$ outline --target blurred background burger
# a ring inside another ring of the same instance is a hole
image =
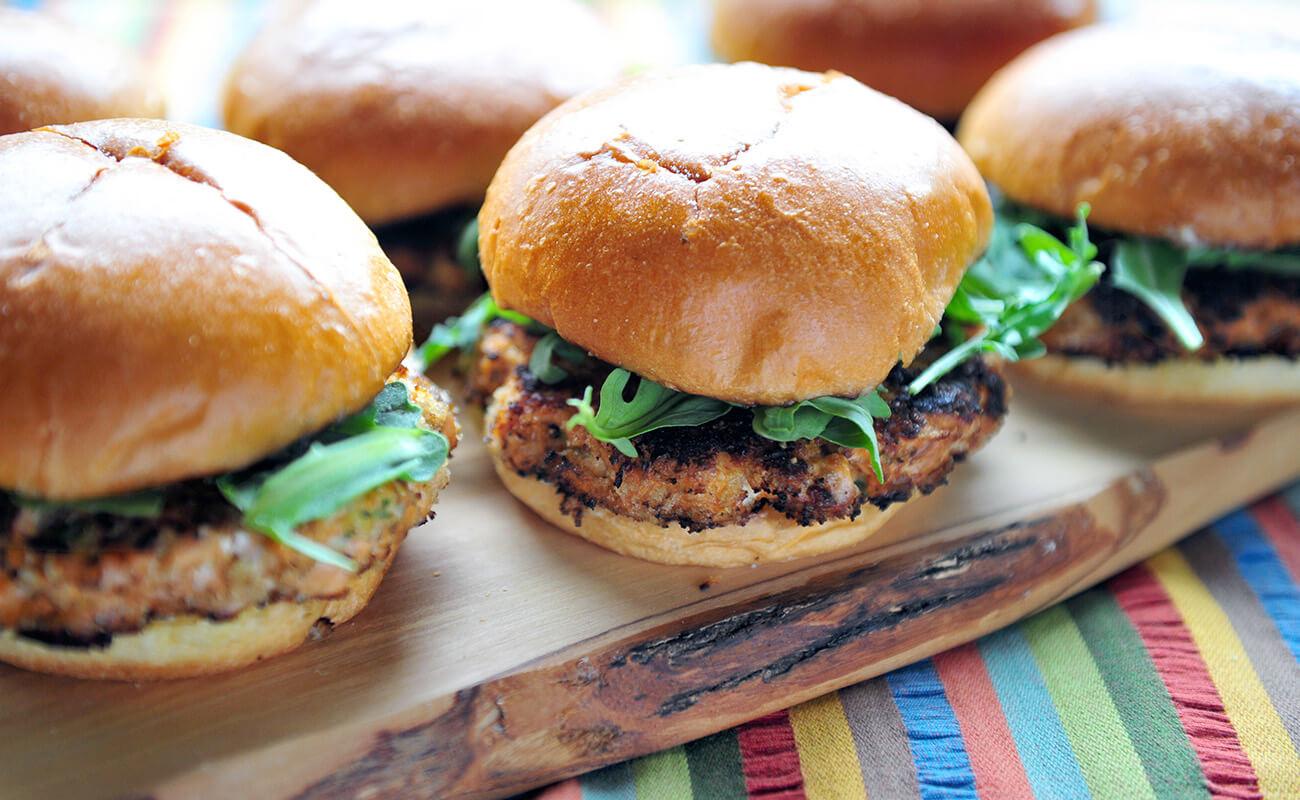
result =
[[[1082,203],[1090,206],[1094,237],[1108,270],[1097,289],[1072,309],[1044,339],[1051,355],[1024,368],[1061,387],[1118,398],[1147,406],[1259,406],[1300,402],[1300,60],[1300,40],[1293,31],[1271,31],[1229,20],[1214,27],[1102,26],[1068,34],[1035,47],[996,75],[974,100],[960,125],[959,139],[1002,198],[992,255],[1009,277],[1024,268],[1017,248],[998,248],[1025,222],[1060,233]]]
[[[115,42],[52,16],[0,6],[0,135],[28,130],[38,126],[114,117],[161,117],[164,109],[161,93],[152,85],[139,58]]]
[[[417,337],[422,338],[432,324],[460,311],[483,290],[470,225],[492,176],[509,147],[541,116],[571,95],[614,79],[621,70],[609,33],[590,10],[574,0],[477,0],[473,2],[355,2],[351,0],[306,0],[279,4],[231,70],[223,102],[226,128],[283,150],[324,178],[376,231],[382,247],[401,272],[411,294]]]

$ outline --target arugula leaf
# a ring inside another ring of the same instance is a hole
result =
[[[878,481],[884,480],[874,422],[874,418],[887,419],[891,412],[888,404],[880,397],[878,389],[852,400],[828,396],[805,401],[789,406],[753,407],[753,429],[758,435],[779,442],[821,438],[846,447],[864,449],[869,452],[873,471]]]
[[[366,408],[332,426],[324,433],[333,434],[333,438],[340,438],[366,432],[380,426],[400,428],[416,428],[423,414],[421,408],[410,402],[406,386],[398,381],[386,385]]]
[[[477,279],[481,274],[481,267],[478,250],[478,236],[479,230],[477,217],[473,217],[466,225],[458,239],[455,254],[456,262],[468,273]]]
[[[164,496],[162,490],[150,489],[130,493],[94,499],[67,501],[54,501],[31,497],[13,493],[10,496],[15,504],[21,507],[37,511],[54,510],[63,510],[82,513],[103,514],[132,518],[157,518],[162,512],[164,505]]]
[[[1198,349],[1205,343],[1193,317],[1181,299],[1181,291],[1190,262],[1185,252],[1169,243],[1153,239],[1141,238],[1120,241],[1115,245],[1110,265],[1115,286],[1137,297],[1165,322],[1183,347],[1191,352]]]
[[[577,365],[586,360],[587,354],[583,349],[564,340],[555,331],[548,331],[536,344],[529,360],[529,371],[539,380],[548,385],[558,383],[566,378],[569,373],[554,362],[554,357],[558,356],[571,364]]]
[[[724,401],[677,392],[640,377],[631,401],[624,398],[624,391],[632,375],[626,369],[613,369],[602,385],[598,410],[591,405],[593,389],[588,385],[581,399],[570,399],[566,402],[578,411],[566,424],[567,430],[579,425],[585,428],[597,439],[611,444],[625,456],[636,457],[637,451],[630,439],[655,430],[670,427],[690,427],[706,423],[727,413],[733,406]]]
[[[474,346],[481,337],[484,329],[494,319],[503,318],[525,326],[532,322],[529,318],[519,313],[499,308],[492,299],[490,293],[484,293],[472,303],[461,316],[448,318],[445,322],[435,325],[425,343],[416,350],[416,359],[420,371],[424,372],[454,350],[466,351]]]
[[[1039,339],[1062,315],[1067,307],[1092,288],[1105,268],[1094,260],[1098,250],[1088,239],[1087,223],[1088,207],[1085,203],[1078,210],[1076,224],[1067,231],[1068,245],[1039,227],[999,216],[986,254],[966,272],[945,312],[945,329],[956,345],[924,370],[907,388],[912,395],[919,393],[966,360],[982,352],[992,352],[1009,361],[1031,359],[1043,355],[1046,349]],[[978,331],[967,338],[966,330],[978,327]]]
[[[378,426],[372,430],[329,444],[313,443],[303,455],[278,470],[238,479],[229,475],[219,478],[216,484],[228,501],[244,512],[244,523],[274,540],[315,559],[347,570],[356,570],[355,562],[325,545],[298,534],[295,529],[302,524],[330,516],[355,499],[393,480],[426,481],[433,477],[445,461],[450,445],[441,433],[421,429]]]

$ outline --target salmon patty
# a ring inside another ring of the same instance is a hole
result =
[[[1204,338],[1204,346],[1192,355],[1185,350],[1160,318],[1135,296],[1117,288],[1104,277],[1090,293],[1070,307],[1043,339],[1050,351],[1061,355],[1094,357],[1112,364],[1135,363],[1152,364],[1166,359],[1192,356],[1205,360],[1271,355],[1294,359],[1300,356],[1300,279],[1246,270],[1218,269],[1188,269],[1181,296]]]
[[[527,363],[538,336],[513,322],[497,321],[484,333],[471,383],[472,394],[487,405],[487,440],[511,470],[552,484],[564,497],[563,509],[580,524],[584,510],[598,506],[623,516],[664,526],[676,523],[691,531],[743,524],[768,507],[803,526],[856,517],[867,502],[881,509],[941,486],[954,466],[985,443],[999,427],[1006,412],[1007,387],[999,373],[981,358],[967,362],[913,398],[905,388],[927,363],[925,354],[907,369],[897,365],[880,388],[892,411],[891,418],[875,422],[885,481],[875,479],[867,451],[816,440],[781,443],[760,436],[752,430],[751,415],[739,409],[698,427],[661,429],[636,438],[637,457],[628,457],[580,427],[565,428],[575,409],[566,403],[589,385],[599,386],[612,367],[590,358],[559,384],[545,385],[532,376]]]
[[[0,579],[0,627],[45,643],[74,646],[105,646],[114,634],[140,631],[151,621],[185,614],[225,621],[244,610],[275,602],[335,599],[345,594],[356,576],[293,551],[242,525],[241,513],[227,502],[211,480],[195,479],[164,487],[163,513],[153,518],[132,518],[58,508],[44,509],[21,507],[0,493],[0,540],[4,561]],[[395,481],[374,489],[330,517],[302,525],[297,532],[350,556],[360,572],[387,567],[409,529],[432,516],[432,506],[448,475],[445,467],[428,483]],[[393,377],[405,382],[411,402],[422,408],[425,427],[443,433],[454,448],[458,432],[448,396],[425,379],[402,370]]]

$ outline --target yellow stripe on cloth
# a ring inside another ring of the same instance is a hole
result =
[[[681,800],[693,797],[687,758],[684,747],[678,746],[632,761],[632,767],[637,800]]]
[[[1171,548],[1149,559],[1147,564],[1165,590],[1184,621],[1205,663],[1243,748],[1253,765],[1264,797],[1300,798],[1300,758],[1228,618],[1199,579],[1181,552]]]
[[[804,790],[808,800],[864,800],[866,793],[852,735],[838,693],[832,693],[790,709],[789,714],[798,751],[804,780]]]

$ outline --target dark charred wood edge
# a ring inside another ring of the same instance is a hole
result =
[[[299,793],[302,798],[433,796],[495,797],[507,795],[698,737],[787,706],[799,698],[837,688],[974,638],[1014,619],[987,624],[989,614],[1038,594],[1015,618],[1060,599],[1060,589],[1044,593],[1040,587],[1068,586],[1071,593],[1086,587],[1078,583],[1137,536],[1158,513],[1166,493],[1154,473],[1145,470],[1112,485],[1093,497],[1032,520],[989,529],[888,557],[865,553],[808,568],[790,588],[632,632],[611,642],[607,636],[579,644],[513,672],[470,687],[441,702],[427,722],[373,732],[364,754]],[[1105,495],[1120,512],[1118,523],[1102,521],[1090,506]],[[953,632],[937,644],[934,629]]]

